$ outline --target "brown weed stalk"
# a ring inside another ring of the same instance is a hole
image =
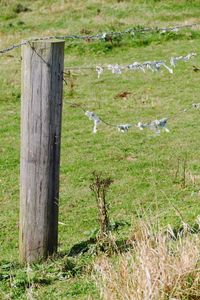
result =
[[[90,184],[90,188],[94,195],[96,200],[98,211],[99,218],[100,232],[100,239],[105,237],[108,235],[109,227],[109,226],[108,205],[106,201],[106,195],[108,190],[110,186],[113,181],[110,177],[104,179],[101,173],[93,172],[92,183]]]

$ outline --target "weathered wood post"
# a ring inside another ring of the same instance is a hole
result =
[[[59,180],[60,152],[61,130],[62,96],[63,88],[64,50],[64,41],[40,41],[36,42],[31,42],[22,47],[22,93],[21,116],[21,147],[20,180],[20,225],[19,248],[21,262],[32,262],[52,254],[57,251],[58,235],[58,214]]]

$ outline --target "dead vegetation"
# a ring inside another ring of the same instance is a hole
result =
[[[96,283],[101,292],[101,298],[107,300],[123,300],[125,299],[144,300],[187,299],[193,300],[200,299],[200,271],[199,256],[200,240],[199,236],[188,231],[188,227],[185,225],[185,231],[175,239],[173,239],[170,231],[164,233],[162,232],[155,234],[151,227],[141,223],[132,237],[131,241],[133,245],[133,250],[119,256],[114,260],[106,256],[99,258],[95,266],[95,277]]]

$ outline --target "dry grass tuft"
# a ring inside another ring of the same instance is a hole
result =
[[[95,280],[97,285],[100,290],[101,298],[112,300],[128,299],[141,300],[189,299],[191,300],[200,299],[200,262],[199,260],[200,238],[197,234],[193,234],[186,232],[183,236],[179,236],[176,240],[172,240],[169,234],[159,233],[155,235],[151,229],[146,225],[142,225],[137,233],[133,237],[133,250],[119,256],[114,260],[107,257],[100,258],[95,265]]]

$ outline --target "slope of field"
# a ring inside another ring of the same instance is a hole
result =
[[[200,68],[200,30],[196,27],[162,34],[156,32],[125,35],[112,40],[89,41],[65,40],[65,67],[91,66],[113,64],[125,65],[138,61],[165,60],[168,66],[172,56],[186,55],[194,51],[198,54],[188,62],[179,62],[172,75],[163,67],[159,72],[125,71],[119,76],[106,70],[98,79],[96,70],[72,70],[65,80],[70,84],[64,86],[61,168],[59,244],[59,255],[53,260],[32,266],[31,270],[18,265],[19,164],[20,132],[20,49],[16,49],[0,56],[0,201],[0,299],[30,299],[30,286],[34,299],[89,299],[99,299],[99,295],[91,275],[91,267],[95,258],[89,254],[71,258],[66,256],[74,245],[88,239],[91,232],[98,228],[96,202],[89,188],[92,171],[101,171],[114,180],[108,195],[110,206],[110,217],[113,222],[122,222],[126,223],[116,234],[117,238],[126,238],[132,229],[131,223],[140,218],[147,217],[157,220],[163,227],[170,223],[173,227],[178,227],[183,219],[192,224],[200,213],[199,199],[200,177],[199,151],[200,147],[199,130],[199,110],[192,108],[192,103],[199,103],[199,89],[200,71],[194,72],[193,65]],[[200,1],[121,1],[107,0],[67,1],[23,1],[20,6],[17,1],[0,1],[0,49],[27,38],[54,35],[76,34],[80,35],[119,31],[135,27],[165,27],[190,24],[200,22]],[[92,124],[80,109],[70,106],[69,102],[75,102],[84,106],[86,110],[93,111],[104,120],[113,124],[148,122],[156,119],[169,118],[167,127],[171,132],[158,135],[148,129],[141,131],[134,125],[127,133],[118,132],[117,129],[101,124],[96,134],[92,134]],[[124,92],[128,92],[127,98],[122,96]]]

